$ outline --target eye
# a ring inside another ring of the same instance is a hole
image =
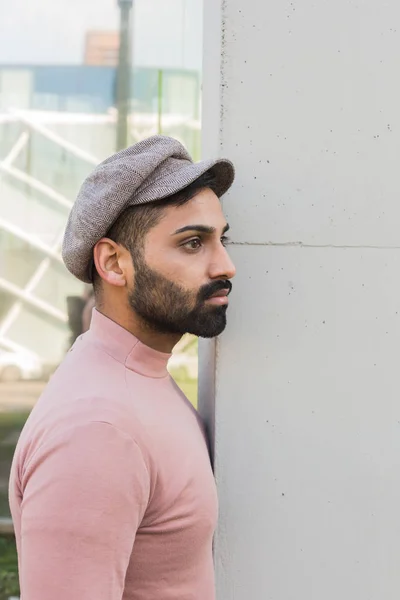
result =
[[[190,252],[194,252],[200,249],[202,245],[201,239],[197,237],[190,240],[181,245],[183,247]]]
[[[227,236],[222,236],[221,238],[221,242],[224,247],[230,242],[230,238]]]

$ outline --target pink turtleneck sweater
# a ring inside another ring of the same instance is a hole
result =
[[[32,411],[18,443],[10,479],[10,502],[17,542],[22,600],[211,600],[215,599],[212,551],[212,540],[217,518],[217,497],[205,439],[199,417],[167,372],[168,356],[145,346],[128,332],[95,310],[90,331],[78,339]]]

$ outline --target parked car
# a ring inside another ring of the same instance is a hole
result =
[[[5,351],[0,353],[0,382],[15,382],[23,380],[27,380],[40,379],[44,373],[40,359],[31,354],[22,352],[11,352]]]

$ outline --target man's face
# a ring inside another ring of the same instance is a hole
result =
[[[226,312],[228,305],[228,298],[232,285],[229,280],[235,275],[235,268],[225,249],[227,225],[223,215],[219,199],[211,190],[205,189],[181,207],[167,206],[160,222],[148,232],[145,239],[144,250],[141,256],[135,260],[134,268],[133,285],[129,292],[129,302],[132,308],[148,327],[161,333],[181,334],[188,333],[207,338],[219,335],[226,327]]]

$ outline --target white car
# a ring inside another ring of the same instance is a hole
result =
[[[40,379],[43,374],[43,368],[40,359],[31,354],[22,352],[16,352],[0,351],[0,382],[14,382],[24,380]]]

